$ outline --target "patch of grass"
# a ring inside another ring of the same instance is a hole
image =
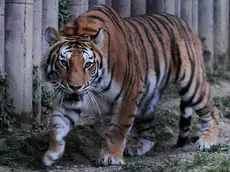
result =
[[[224,117],[230,118],[230,96],[225,96],[227,97],[220,97],[222,98],[218,97],[216,97],[215,96],[214,101],[216,105],[220,110],[222,113]]]
[[[167,109],[164,109],[160,108],[154,113],[155,117],[153,123],[155,130],[155,134],[158,140],[163,141],[167,141],[168,143],[168,140],[173,138],[175,135],[175,133],[178,133],[178,126],[180,113],[178,107],[171,107]]]
[[[208,73],[207,76],[209,80],[211,83],[220,85],[220,80],[230,80],[230,72],[227,67],[221,66],[223,65],[218,65],[214,72],[212,73]]]
[[[219,157],[219,155],[206,152],[199,152],[194,155],[194,159],[193,162],[187,163],[183,164],[185,165],[178,164],[180,163],[174,165],[167,169],[165,170],[168,172],[208,172],[229,172],[230,168],[230,158]]]
[[[7,92],[8,91],[8,87],[6,79],[5,74],[2,73],[0,68],[0,129],[7,130],[8,126],[9,128],[11,117],[9,116],[13,114],[13,108],[14,110],[13,104],[13,100],[9,98],[9,96]]]
[[[11,136],[6,136],[5,141],[3,145],[0,150],[0,164],[3,165],[14,167],[17,165],[19,165],[23,167],[34,167],[39,164],[40,164],[40,160],[42,155],[47,148],[48,144],[46,139],[42,139],[45,138],[41,136],[26,138],[20,137],[13,135],[9,135]]]
[[[70,12],[67,6],[67,4],[68,0],[59,0],[59,16],[58,14],[59,20],[59,28],[61,28],[66,22],[70,16]]]
[[[224,144],[225,145],[218,144],[220,145],[213,146],[212,149],[213,152],[230,152],[230,145]]]

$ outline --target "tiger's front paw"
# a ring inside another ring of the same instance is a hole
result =
[[[122,156],[118,156],[111,154],[104,154],[100,156],[100,157],[96,162],[96,166],[103,166],[118,165],[124,165],[125,163],[125,162]]]
[[[127,144],[124,151],[124,155],[127,156],[140,156],[144,154],[150,150],[155,144],[155,142],[145,139],[139,139],[139,141],[133,145],[131,144]]]
[[[61,155],[62,157],[62,153],[60,154],[59,152],[55,152],[48,150],[44,155],[42,160],[44,164],[44,165],[49,166],[53,165],[59,158],[60,160]]]
[[[196,142],[197,144],[197,146],[200,151],[207,151],[211,150],[212,146],[217,144],[217,141],[205,139],[206,138],[201,138]]]

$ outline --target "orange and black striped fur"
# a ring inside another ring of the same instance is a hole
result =
[[[178,145],[184,145],[188,136],[191,120],[192,110],[194,110],[201,119],[201,134],[197,143],[200,150],[208,149],[217,142],[219,130],[219,112],[213,103],[211,96],[209,83],[207,82],[202,52],[202,45],[192,28],[175,16],[163,13],[133,17],[123,19],[112,9],[102,4],[93,8],[67,24],[63,28],[59,33],[50,27],[46,32],[46,38],[49,43],[50,47],[44,60],[44,70],[51,82],[55,88],[58,105],[51,118],[50,141],[49,149],[45,154],[43,160],[46,165],[50,165],[60,158],[64,151],[65,143],[65,137],[74,125],[81,113],[111,114],[111,122],[106,132],[106,139],[97,162],[98,165],[113,165],[124,164],[123,153],[130,156],[141,155],[150,150],[155,143],[152,122],[154,118],[154,111],[160,98],[160,91],[169,83],[175,83],[182,101],[180,105],[181,114],[179,127],[180,131],[178,141]],[[139,145],[126,145],[126,139],[131,127],[136,127],[139,135]]]

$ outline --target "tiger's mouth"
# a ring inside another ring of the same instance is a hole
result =
[[[66,100],[64,101],[81,101],[83,99],[83,95],[78,94],[74,93],[72,94],[66,94],[64,99]]]

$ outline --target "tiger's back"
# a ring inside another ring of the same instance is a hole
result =
[[[60,35],[66,39],[72,36],[89,37],[93,40],[99,40],[100,44],[96,49],[90,44],[84,44],[80,41],[77,41],[72,44],[77,44],[88,54],[93,54],[89,59],[94,59],[94,64],[95,70],[91,72],[93,77],[98,77],[97,71],[103,69],[100,75],[100,79],[90,79],[98,82],[91,84],[101,88],[102,92],[109,98],[113,105],[108,108],[112,118],[106,133],[106,139],[98,160],[98,165],[116,165],[124,163],[123,156],[123,152],[127,155],[141,155],[150,150],[156,142],[152,122],[154,119],[154,112],[157,106],[160,96],[161,90],[169,83],[175,83],[181,98],[180,108],[181,114],[179,127],[180,131],[177,144],[181,146],[185,144],[188,138],[191,121],[192,109],[199,115],[202,124],[200,138],[197,143],[200,150],[210,149],[212,145],[217,144],[219,119],[219,112],[212,101],[209,85],[206,79],[202,48],[202,44],[193,29],[180,19],[174,16],[163,13],[133,17],[122,19],[112,8],[102,5],[93,8],[76,19],[66,24],[60,32]],[[126,144],[126,138],[132,127],[136,127],[139,137],[138,142],[141,144],[133,145]],[[74,71],[75,78],[83,77],[73,67],[65,71],[67,73],[65,83],[70,84],[68,77],[72,76]],[[70,66],[78,66],[81,61],[76,60],[82,55],[80,54],[68,58]],[[49,157],[53,153],[51,145],[44,157],[45,164],[52,164]],[[72,116],[65,114],[64,118],[72,119],[76,123]],[[59,144],[52,135],[51,143]],[[63,146],[62,148],[58,155],[64,152]],[[64,135],[65,136],[71,128],[68,128]],[[56,135],[54,126],[53,131],[54,136]],[[70,87],[76,89],[76,85]],[[59,115],[64,114],[63,110]],[[100,55],[95,55],[98,51]],[[57,55],[54,56],[58,59]]]

